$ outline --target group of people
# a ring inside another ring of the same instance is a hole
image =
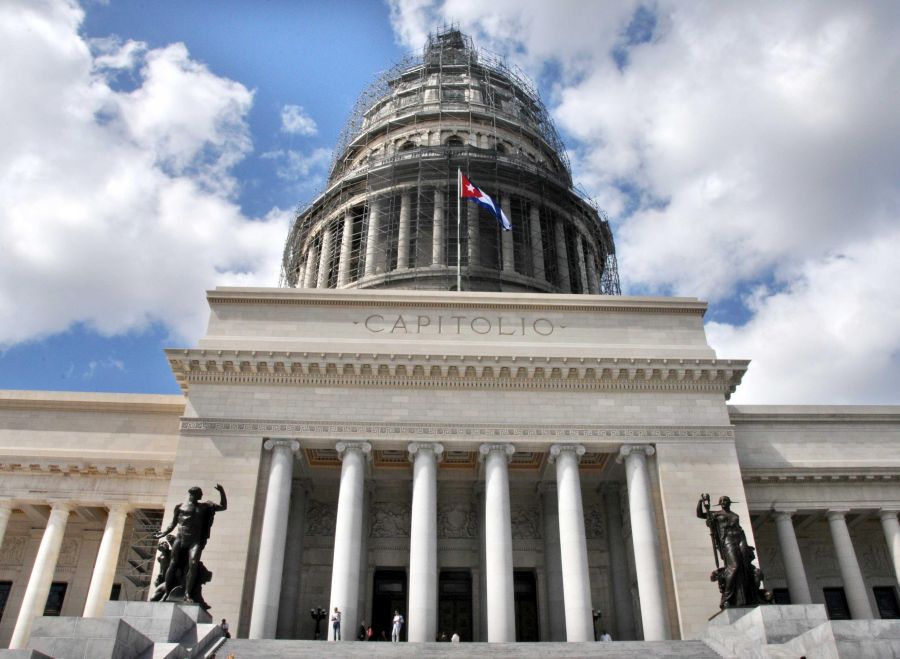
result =
[[[365,621],[360,624],[360,628],[357,639],[361,641],[387,641],[385,631],[381,629],[380,638],[376,636],[375,631],[372,626],[366,626]],[[404,617],[400,614],[399,610],[396,609],[392,620],[391,639],[392,642],[399,642],[402,628],[405,623]],[[341,640],[341,612],[339,607],[335,607],[331,617],[331,621],[333,632],[333,640],[337,641]]]

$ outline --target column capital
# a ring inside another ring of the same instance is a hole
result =
[[[646,456],[650,456],[654,455],[656,451],[654,446],[650,444],[625,444],[620,447],[616,460],[617,463],[621,463],[632,454]]]
[[[106,505],[108,514],[123,514],[127,515],[131,511],[133,507],[131,503],[125,502],[111,502]]]
[[[849,508],[831,508],[826,511],[826,518],[830,521],[839,519],[845,522],[845,517],[849,512]]]
[[[790,520],[797,511],[795,508],[773,508],[772,510],[773,516],[777,519],[786,519]]]
[[[896,519],[900,509],[896,508],[882,508],[878,510],[878,514],[880,519],[888,519],[892,517]]]
[[[431,451],[434,455],[437,462],[441,462],[444,449],[443,444],[428,442],[410,442],[407,448],[410,461],[414,460],[416,454],[423,451]]]
[[[501,452],[505,453],[508,462],[511,461],[512,456],[515,452],[515,447],[509,443],[485,443],[480,445],[479,450],[480,458],[483,462],[491,452]]]
[[[586,450],[584,446],[579,444],[553,444],[550,448],[549,457],[549,461],[551,464],[555,462],[558,457],[564,452],[569,452],[573,453],[576,459],[576,462],[580,462],[581,457],[585,454]]]
[[[8,499],[0,500],[0,511],[8,510],[11,511],[15,508],[15,501]]]
[[[344,453],[348,451],[360,451],[368,460],[370,457],[372,446],[369,442],[363,441],[352,441],[350,442],[337,442],[334,449],[337,451],[339,459],[343,460]]]
[[[69,514],[75,506],[73,502],[69,501],[48,501],[48,504],[51,508],[51,514],[58,512]]]
[[[300,450],[300,445],[299,441],[295,439],[279,438],[272,438],[266,440],[263,445],[265,450],[273,450],[277,448],[288,448],[293,454]]]

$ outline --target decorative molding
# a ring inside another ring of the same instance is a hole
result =
[[[440,463],[442,461],[443,457],[444,448],[442,444],[433,442],[410,442],[407,448],[410,462],[414,461],[416,454],[421,451],[430,451],[434,455],[436,462]]]
[[[439,438],[443,441],[454,440],[474,441],[487,439],[495,441],[538,440],[555,441],[564,440],[597,440],[615,443],[641,441],[659,442],[684,440],[697,441],[734,441],[734,429],[730,426],[670,426],[616,427],[585,425],[554,426],[526,425],[376,422],[264,420],[184,417],[181,421],[181,433],[185,435],[229,435],[287,433],[304,439],[337,440],[348,438],[420,440],[424,437]]]
[[[505,455],[508,463],[511,462],[513,456],[516,450],[512,444],[508,443],[483,443],[479,448],[479,452],[481,460],[486,460],[488,455],[493,452],[501,453]]]
[[[584,514],[585,534],[587,539],[604,538],[606,535],[606,524],[605,513],[600,505],[593,505],[584,509]]]
[[[166,350],[171,368],[183,390],[187,391],[191,383],[224,385],[233,384],[399,388],[477,389],[677,391],[734,393],[749,365],[747,360],[556,357],[545,356],[414,354],[402,353],[352,353],[182,349]]]
[[[109,477],[117,477],[171,480],[173,468],[171,464],[107,461],[76,462],[69,459],[46,459],[24,456],[6,456],[0,456],[0,473],[47,474],[55,474],[68,476]]]
[[[648,457],[654,455],[656,451],[654,446],[650,444],[627,444],[620,447],[616,459],[617,463],[621,463],[633,454],[644,457]]]
[[[300,448],[300,444],[297,440],[291,439],[268,439],[264,442],[263,446],[265,450],[273,450],[276,448],[287,448],[292,454],[298,452]]]
[[[831,468],[804,468],[798,467],[783,469],[753,469],[742,470],[742,479],[744,483],[755,484],[806,483],[817,484],[835,482],[875,483],[900,479],[900,469],[835,467]]]

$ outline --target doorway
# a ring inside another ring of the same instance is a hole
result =
[[[472,578],[469,570],[441,570],[439,581],[437,635],[446,634],[449,638],[455,631],[463,642],[472,641]]]
[[[518,570],[514,572],[515,627],[516,637],[516,642],[538,642],[539,634],[536,581],[534,571]]]
[[[389,569],[375,570],[373,588],[372,615],[371,623],[376,640],[391,640],[392,621],[395,610],[399,610],[405,621],[407,617],[407,576],[405,570]],[[404,625],[401,632],[401,640],[406,642],[406,625]]]

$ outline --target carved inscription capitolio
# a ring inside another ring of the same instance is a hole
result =
[[[362,326],[371,334],[399,335],[464,335],[521,336],[551,336],[557,328],[552,320],[543,317],[529,318],[522,316],[484,315],[389,314],[370,314],[361,321]]]

